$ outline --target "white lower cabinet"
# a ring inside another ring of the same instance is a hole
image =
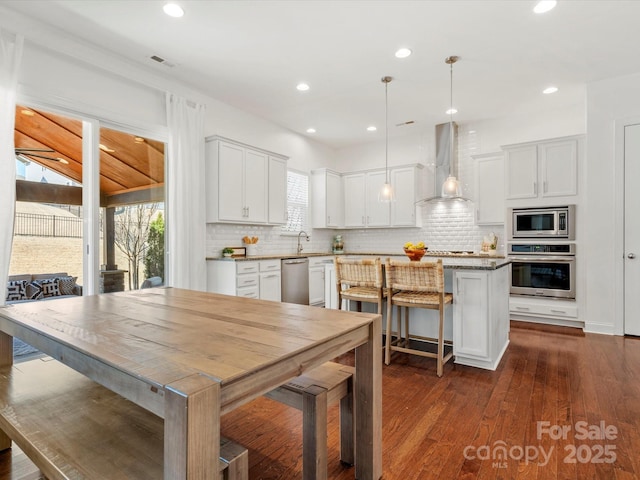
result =
[[[256,298],[277,301],[281,301],[281,278],[280,259],[273,260],[238,261],[228,260],[213,260],[207,261],[207,291],[211,292],[248,298]]]
[[[309,304],[313,306],[325,306],[325,266],[328,264],[333,265],[333,256],[322,256],[320,257],[309,257]]]
[[[281,259],[275,260],[258,260],[260,273],[259,276],[259,298],[263,300],[281,301]]]
[[[453,327],[453,344],[455,363],[493,370],[497,367],[503,354],[509,344],[509,306],[506,300],[509,295],[509,268],[500,268],[495,270],[480,271],[476,270],[456,270],[453,279],[454,294]]]

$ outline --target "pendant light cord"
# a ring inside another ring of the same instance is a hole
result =
[[[454,143],[453,120],[453,61],[450,64],[450,161],[449,176],[452,176],[454,157]]]
[[[387,185],[389,182],[388,158],[388,80],[385,84],[385,177]]]

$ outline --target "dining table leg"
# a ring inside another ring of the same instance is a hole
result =
[[[381,343],[381,327],[382,317],[378,316],[369,326],[369,341],[355,349],[355,360],[356,372],[354,386],[355,404],[356,456],[355,463],[356,473],[355,477],[359,480],[379,480],[382,476],[382,351],[379,347]]]
[[[1,331],[0,332],[0,366],[5,367],[13,364],[13,337]],[[11,440],[4,432],[0,430],[0,452],[11,447]]]
[[[164,469],[164,480],[221,480],[219,469],[220,443],[220,384],[205,376],[195,374],[165,386]]]

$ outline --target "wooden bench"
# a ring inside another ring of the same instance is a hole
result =
[[[349,465],[354,465],[353,393],[353,384],[354,368],[333,362],[328,362],[265,394],[267,397],[303,411],[303,480],[323,480],[327,478],[327,407],[340,399],[340,457],[342,462]]]
[[[19,446],[49,480],[85,479],[90,480],[116,479],[157,480],[163,478],[164,437],[164,423],[162,419],[138,406],[49,357],[0,368],[0,429]],[[248,450],[227,439],[221,438],[219,466],[225,480],[248,480]]]

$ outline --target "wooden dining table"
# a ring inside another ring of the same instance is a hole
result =
[[[354,382],[356,451],[355,478],[363,480],[380,480],[382,473],[381,316],[372,314],[339,311],[307,306],[242,298],[167,287],[55,300],[30,302],[0,308],[0,366],[12,364],[11,337],[17,337],[99,384],[164,419],[164,480],[220,479],[217,467],[219,452],[220,416],[266,393],[308,370],[355,348],[356,373]],[[6,446],[8,438],[0,431],[0,446]]]

